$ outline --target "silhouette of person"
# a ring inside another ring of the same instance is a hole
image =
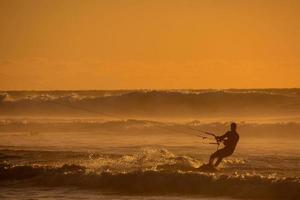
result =
[[[216,140],[219,142],[223,142],[223,143],[225,147],[219,150],[218,150],[211,155],[209,161],[209,165],[216,167],[220,164],[223,159],[224,158],[229,156],[232,155],[235,150],[237,144],[239,140],[239,135],[236,131],[237,127],[237,124],[235,123],[231,123],[231,130],[225,133],[224,135],[220,136],[216,136]],[[213,165],[213,163],[216,158],[217,160]]]

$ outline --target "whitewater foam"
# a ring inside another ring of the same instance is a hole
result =
[[[74,165],[64,165],[58,168],[27,166],[17,166],[11,167],[2,165],[0,169],[1,171],[1,185],[4,181],[13,180],[20,180],[19,184],[23,184],[27,186],[68,187],[76,187],[93,190],[99,190],[128,194],[142,195],[149,194],[178,194],[182,195],[187,194],[196,194],[220,196],[229,196],[243,198],[258,198],[289,199],[296,199],[300,194],[300,178],[276,178],[276,176],[266,176],[248,173],[244,174],[223,175],[189,172],[151,171],[153,170],[139,171],[134,171],[126,173],[119,173],[103,172],[99,174],[95,173],[87,172],[85,167]]]

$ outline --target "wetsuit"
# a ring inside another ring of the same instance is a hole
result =
[[[211,155],[209,163],[212,164],[213,164],[214,159],[217,158],[217,160],[215,164],[213,165],[217,167],[219,165],[223,158],[227,157],[233,154],[234,151],[239,140],[239,136],[237,132],[235,131],[228,131],[223,135],[215,138],[218,140],[223,142],[225,146],[225,147],[217,151]]]

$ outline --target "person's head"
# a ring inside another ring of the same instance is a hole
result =
[[[232,124],[231,122],[231,131],[236,131],[237,125],[237,124],[233,122]]]

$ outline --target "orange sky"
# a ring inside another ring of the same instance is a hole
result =
[[[296,0],[25,0],[0,0],[0,90],[27,89],[138,89],[142,88],[155,89],[186,88],[243,88],[300,87],[300,1]]]

